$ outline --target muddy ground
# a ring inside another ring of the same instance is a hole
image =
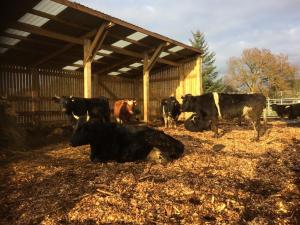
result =
[[[268,130],[259,142],[252,142],[253,131],[246,126],[240,127],[233,125],[222,125],[225,133],[221,138],[215,139],[211,131],[200,133],[192,133],[183,129],[182,124],[177,130],[160,128],[185,144],[185,154],[178,160],[164,164],[153,164],[145,162],[140,162],[119,164],[114,162],[96,164],[89,161],[89,145],[76,148],[69,147],[67,141],[31,150],[18,150],[1,152],[0,197],[0,224],[300,224],[300,127],[294,126],[288,126],[283,122],[273,122],[268,125]]]

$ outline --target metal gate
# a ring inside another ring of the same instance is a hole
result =
[[[300,103],[300,98],[279,98],[275,99],[267,98],[267,106],[265,110],[266,110],[266,116],[269,118],[277,118],[278,116],[276,112],[272,110],[271,105],[273,104],[284,105],[288,105],[298,103]]]

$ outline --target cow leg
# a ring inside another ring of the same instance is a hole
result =
[[[252,120],[253,127],[255,132],[254,139],[252,140],[256,141],[259,141],[260,135],[260,130],[261,126],[260,122],[260,118],[259,118],[255,120]]]
[[[164,116],[164,123],[166,129],[168,126],[168,117],[166,116]]]
[[[214,132],[214,137],[217,138],[219,137],[218,128],[218,120],[216,119],[212,119],[211,124],[212,131]]]

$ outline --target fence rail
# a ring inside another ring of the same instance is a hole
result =
[[[300,98],[275,98],[277,99],[271,98],[267,98],[266,109],[266,113],[267,117],[272,118],[277,118],[278,116],[275,111],[272,110],[271,105],[273,104],[284,105],[288,105],[298,103],[300,103]]]

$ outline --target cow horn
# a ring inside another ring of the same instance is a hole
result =
[[[55,98],[60,99],[60,97],[55,94]]]
[[[90,117],[88,113],[88,110],[87,113],[87,117],[86,121],[89,121]]]
[[[77,116],[72,112],[73,117],[77,120],[79,120],[79,117]]]

